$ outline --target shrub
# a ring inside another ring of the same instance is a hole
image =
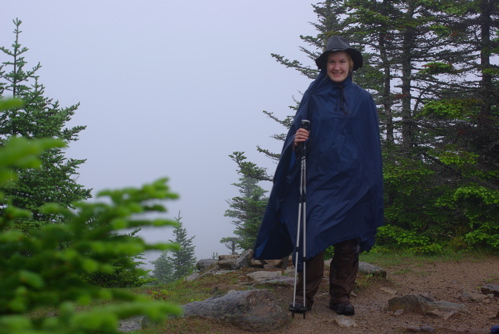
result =
[[[0,192],[0,326],[2,333],[54,333],[118,333],[118,320],[136,315],[143,314],[154,320],[164,319],[167,314],[182,312],[178,306],[164,302],[156,302],[148,298],[118,289],[107,289],[86,283],[81,277],[97,272],[113,273],[113,258],[125,256],[135,257],[147,250],[162,250],[177,249],[171,244],[147,244],[140,238],[122,233],[124,229],[133,229],[149,226],[175,225],[173,221],[162,219],[150,219],[150,213],[166,212],[160,201],[178,197],[168,189],[165,178],[137,189],[133,188],[103,191],[97,196],[101,201],[75,203],[74,211],[49,202],[40,209],[45,213],[62,216],[65,223],[46,225],[39,229],[30,229],[25,233],[14,229],[14,220],[20,218],[31,218],[30,210],[15,208]],[[0,186],[5,187],[15,183],[17,168],[35,168],[41,164],[37,156],[47,149],[65,146],[61,141],[49,139],[30,141],[23,138],[12,138],[0,148]],[[7,107],[15,107],[21,102],[0,100],[0,112]],[[134,267],[128,269],[134,272],[140,270]]]

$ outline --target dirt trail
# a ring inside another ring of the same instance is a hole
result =
[[[387,268],[387,278],[377,280],[357,289],[352,301],[356,309],[356,314],[349,318],[355,322],[358,326],[349,328],[341,328],[333,322],[335,315],[327,306],[328,299],[327,292],[327,282],[325,278],[317,296],[313,311],[307,312],[305,320],[301,315],[296,315],[294,320],[284,328],[270,333],[282,334],[343,333],[347,334],[354,333],[402,333],[415,332],[410,328],[420,328],[427,325],[435,330],[430,333],[490,333],[491,326],[499,324],[499,298],[489,299],[481,303],[460,300],[460,296],[464,292],[480,293],[480,287],[486,284],[499,284],[499,257],[488,257],[476,261],[470,260],[448,262],[408,263],[391,268]],[[396,296],[422,293],[431,295],[436,301],[445,301],[464,304],[471,313],[467,315],[454,315],[445,320],[441,317],[436,317],[405,313],[396,316],[386,310],[389,300],[395,296],[388,292],[393,290],[397,292]],[[210,333],[231,334],[249,333],[212,322],[210,326]],[[281,288],[276,294],[282,304],[288,305],[293,288]]]

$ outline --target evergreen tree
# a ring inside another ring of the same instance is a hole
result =
[[[21,20],[14,20],[15,28],[15,41],[10,49],[0,48],[4,55],[9,56],[12,60],[5,61],[0,72],[0,82],[4,95],[9,94],[25,101],[21,107],[6,111],[0,115],[0,145],[13,136],[22,137],[26,139],[51,138],[63,140],[67,144],[78,139],[78,134],[86,127],[80,126],[66,129],[65,124],[70,121],[78,105],[67,108],[61,108],[58,102],[44,96],[44,87],[39,82],[37,72],[41,67],[39,63],[32,70],[26,70],[27,65],[24,56],[28,50],[19,43]],[[64,216],[41,212],[40,208],[48,202],[56,203],[66,208],[73,208],[73,203],[90,197],[90,190],[85,189],[75,181],[78,175],[77,169],[84,160],[66,159],[61,148],[53,147],[40,154],[41,168],[17,169],[18,183],[14,186],[2,187],[3,191],[8,199],[15,206],[30,210],[31,214],[29,218],[17,218],[14,228],[19,229],[27,233],[48,223],[60,223],[66,220]],[[113,257],[113,271],[84,273],[81,278],[87,282],[101,287],[132,287],[146,284],[147,280],[136,269],[140,264],[140,259],[126,255]],[[94,220],[84,225],[94,230],[104,221]],[[119,235],[108,236],[117,241],[125,236]],[[9,73],[4,72],[5,68],[12,68]],[[68,247],[67,243],[60,247]]]
[[[195,247],[192,242],[195,236],[188,238],[187,235],[187,230],[183,227],[182,218],[179,211],[178,215],[175,219],[178,225],[173,231],[175,238],[174,240],[168,240],[177,244],[181,247],[177,250],[173,250],[170,260],[173,266],[174,272],[173,276],[174,280],[182,278],[190,274],[194,271],[196,262],[195,251]]]
[[[169,189],[164,179],[137,189],[127,189],[101,192],[96,196],[106,198],[92,203],[86,202],[75,203],[75,209],[69,209],[57,204],[46,204],[41,212],[59,214],[66,217],[65,224],[47,224],[26,234],[13,228],[17,219],[30,217],[31,212],[26,209],[17,208],[7,201],[0,190],[0,205],[3,209],[0,213],[0,326],[2,334],[30,333],[34,334],[91,333],[119,333],[119,320],[144,315],[155,321],[163,319],[169,314],[181,314],[181,308],[163,301],[156,302],[122,289],[107,289],[86,283],[81,277],[94,272],[110,272],[116,257],[135,256],[149,250],[164,250],[176,248],[171,244],[148,244],[140,238],[124,235],[119,239],[107,237],[126,229],[147,226],[167,226],[175,223],[159,218],[152,221],[147,217],[166,211],[162,204],[150,204],[159,200],[178,198]],[[11,185],[18,180],[16,171],[23,168],[36,168],[42,165],[37,156],[45,149],[65,146],[61,140],[49,139],[28,140],[24,138],[10,138],[0,149],[0,187]],[[12,106],[21,107],[20,102],[0,100],[0,113]],[[90,230],[86,226],[89,221],[103,222]],[[134,267],[129,269],[141,275],[144,271]],[[40,312],[40,310],[54,310],[49,312]]]
[[[424,105],[418,122],[422,134],[433,139],[430,151],[426,152],[425,159],[433,164],[433,168],[436,172],[432,183],[446,187],[434,205],[453,218],[438,222],[442,234],[452,232],[453,242],[460,245],[487,245],[497,249],[499,237],[499,211],[498,207],[499,171],[499,102],[498,89],[499,67],[492,64],[491,58],[499,55],[499,39],[490,38],[499,33],[499,4],[492,0],[444,2],[441,8],[439,33],[454,49],[462,51],[460,55],[447,62],[430,62],[424,71],[433,74],[452,74],[466,79],[454,84],[451,89],[441,89],[438,97],[427,101]]]
[[[236,227],[234,233],[237,237],[234,241],[237,247],[243,250],[251,249],[254,247],[260,224],[263,217],[268,198],[264,196],[267,191],[258,185],[258,180],[247,176],[242,176],[239,183],[233,183],[239,190],[240,196],[235,197],[228,202],[231,209],[226,210],[225,216],[235,218],[232,222]]]
[[[139,287],[150,283],[152,279],[140,270],[140,266],[144,264],[142,255],[135,256],[131,256],[127,254],[117,254],[116,256],[109,260],[110,270],[104,271],[99,271],[82,274],[81,279],[86,282],[96,286],[108,288],[128,288]],[[115,233],[111,233],[108,237],[108,239],[114,242],[119,242],[124,239],[136,239],[140,238],[136,235],[141,229],[137,229],[132,232],[123,234]],[[92,228],[96,228],[95,224]]]
[[[411,0],[384,1],[347,0],[321,2],[313,7],[318,17],[317,36],[300,37],[314,49],[301,48],[311,60],[321,53],[327,37],[338,34],[347,37],[355,47],[365,46],[363,54],[365,62],[363,68],[355,72],[354,80],[373,94],[380,113],[384,160],[386,222],[388,226],[381,228],[379,241],[407,245],[418,251],[439,250],[438,242],[486,244],[499,249],[499,233],[498,186],[499,128],[498,86],[499,68],[490,60],[499,53],[499,2],[488,0],[437,1]],[[264,170],[246,159],[243,152],[236,152],[231,156],[237,164],[239,173],[260,180],[271,180]],[[297,61],[272,54],[278,62],[311,78],[315,77],[316,70]],[[293,116],[279,119],[271,113],[264,111],[270,118],[288,128]],[[257,150],[275,160],[279,155],[257,147]],[[273,137],[282,141],[284,135],[280,134]]]
[[[167,252],[163,252],[160,257],[150,263],[154,264],[153,277],[157,279],[162,283],[172,282],[187,276],[195,270],[196,259],[195,254],[195,246],[191,243],[195,236],[188,238],[186,229],[183,226],[181,219],[180,212],[179,214],[175,219],[177,224],[173,232],[176,239],[168,241],[178,245],[179,248],[171,252],[171,256],[168,256]]]
[[[0,146],[13,136],[20,136],[28,139],[49,138],[61,139],[67,144],[78,139],[78,134],[86,127],[80,126],[69,128],[65,127],[78,108],[78,104],[65,108],[61,107],[58,101],[45,97],[45,87],[40,83],[37,72],[42,66],[38,64],[30,70],[26,69],[26,63],[24,55],[28,50],[19,43],[21,20],[15,19],[15,41],[12,45],[12,49],[0,48],[4,56],[9,56],[10,60],[3,61],[0,70],[0,97],[9,96],[21,99],[25,102],[22,107],[4,112],[0,116]],[[39,209],[44,203],[53,202],[71,208],[73,202],[89,198],[90,190],[77,183],[78,167],[86,160],[66,158],[61,148],[51,148],[43,153],[40,158],[42,162],[42,169],[19,169],[19,183],[14,187],[8,187],[2,189],[8,199],[17,207],[28,209],[33,213],[31,219],[19,219],[16,228],[26,231],[34,227],[40,226],[49,222],[58,223],[64,219],[60,216],[40,213]]]
[[[327,0],[312,6],[315,13],[316,13],[318,22],[313,24],[317,31],[318,32],[316,36],[300,36],[303,42],[312,47],[314,49],[310,50],[304,47],[300,47],[300,50],[306,54],[311,61],[312,66],[303,64],[296,60],[290,60],[281,55],[273,53],[271,55],[281,64],[289,68],[293,68],[310,79],[314,79],[319,72],[315,65],[315,60],[323,51],[328,38],[332,35],[338,34],[337,32],[343,31],[345,27],[345,18],[346,8],[343,1]]]
[[[173,276],[174,273],[172,261],[168,257],[168,252],[162,252],[160,256],[156,260],[149,262],[155,266],[152,272],[154,278],[161,284],[165,284],[174,281]]]
[[[220,242],[221,243],[227,247],[231,252],[231,255],[233,255],[237,254],[236,249],[237,249],[237,245],[240,241],[240,238],[236,237],[225,237],[221,239]]]

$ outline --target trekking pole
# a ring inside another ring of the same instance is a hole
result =
[[[289,309],[292,313],[293,319],[295,313],[302,313],[304,319],[307,311],[306,304],[306,145],[304,142],[299,144],[299,152],[301,156],[301,164],[299,198],[297,228],[297,234],[295,252],[295,269],[294,284],[293,301],[292,305]],[[300,249],[301,251],[302,277],[303,285],[303,305],[296,305],[297,282],[298,272],[298,259],[300,256]],[[301,127],[308,131],[310,127],[310,122],[307,120],[302,120]],[[300,239],[301,233],[302,231],[302,239]]]

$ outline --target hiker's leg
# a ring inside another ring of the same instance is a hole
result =
[[[307,260],[306,263],[306,294],[306,306],[310,309],[314,302],[314,297],[318,290],[321,282],[324,275],[324,253],[322,252],[316,256]],[[303,272],[299,272],[299,279],[297,285],[297,294],[296,298],[299,303],[303,304]]]
[[[334,245],[335,250],[330,269],[330,307],[336,310],[336,305],[340,304],[349,303],[351,293],[354,287],[358,271],[360,247],[358,240],[354,238],[354,240],[343,241]],[[352,308],[352,315],[353,313],[353,306]]]

